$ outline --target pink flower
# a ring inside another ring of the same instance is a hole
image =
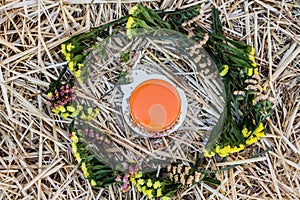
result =
[[[125,170],[129,169],[128,168],[128,164],[125,162],[123,162],[122,165]]]
[[[129,174],[125,174],[124,178],[123,176],[123,181],[124,183],[128,183],[129,182],[128,177],[129,179]]]
[[[131,188],[129,184],[128,183],[124,183],[121,187],[121,191],[124,192],[130,191],[128,190]]]
[[[121,181],[121,177],[118,173],[115,179],[116,182],[117,180],[117,182]]]

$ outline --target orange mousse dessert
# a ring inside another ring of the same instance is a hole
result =
[[[181,104],[180,97],[176,89],[173,85],[166,81],[159,79],[150,79],[139,84],[133,91],[129,100],[130,102],[130,113],[133,120],[141,127],[147,131],[152,132],[161,132],[173,126],[176,122],[180,114],[181,108]]]

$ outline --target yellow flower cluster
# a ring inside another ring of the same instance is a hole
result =
[[[93,187],[97,185],[96,181],[93,179],[91,180],[91,184]]]
[[[83,82],[82,77],[84,69],[83,70],[84,66],[82,63],[80,63],[82,59],[78,59],[76,55],[75,58],[72,52],[73,49],[76,48],[74,44],[72,43],[68,43],[70,44],[62,44],[61,47],[61,51],[62,53],[65,57],[68,62],[68,66],[69,70],[73,73],[75,78],[76,78],[79,83],[81,83]]]
[[[84,174],[84,175],[86,179],[89,175],[87,167],[85,162],[82,162],[81,167],[82,171]]]
[[[232,153],[238,152],[244,149],[245,146],[242,144],[241,143],[238,147],[236,146],[232,147],[229,145],[223,146],[225,147],[221,147],[218,145],[216,146],[215,151],[218,155],[222,157],[226,157],[228,155]]]
[[[136,186],[138,191],[143,193],[145,195],[150,199],[152,199],[156,197],[158,198],[160,197],[165,200],[170,200],[171,198],[164,196],[163,197],[163,192],[162,183],[159,181],[154,181],[150,179],[143,179],[142,176],[142,172],[138,172],[130,178],[130,181]]]
[[[99,115],[99,110],[98,108],[92,109],[94,108],[88,108],[87,110],[87,114],[84,113],[86,112],[81,112],[80,118],[84,120],[88,120],[89,121],[96,117],[97,117],[98,113]]]
[[[251,136],[252,131],[250,131],[245,127],[243,128],[242,133],[243,134],[246,139],[247,137],[246,144],[248,145],[252,144],[256,142],[260,139],[265,136],[264,127],[263,123],[261,122],[258,127],[254,130],[253,134]]]
[[[74,156],[76,159],[78,163],[80,163],[82,159],[81,158],[79,153],[77,149],[77,144],[79,140],[77,136],[76,137],[76,132],[72,132],[71,141],[72,141],[71,145],[72,147],[72,151],[74,155]]]
[[[248,76],[252,76],[254,72],[255,75],[258,75],[258,69],[257,64],[256,64],[254,55],[255,53],[255,49],[252,47],[251,46],[248,57],[251,62],[252,62],[251,64],[253,68],[246,68],[246,71]]]
[[[52,111],[54,114],[62,116],[64,118],[72,117],[76,117],[80,112],[83,108],[81,105],[78,105],[75,107],[71,105],[61,105],[59,106],[54,108]]]
[[[62,53],[65,57],[67,61],[70,61],[72,58],[73,54],[70,52],[76,47],[71,43],[67,44],[62,44],[61,47],[61,51]]]

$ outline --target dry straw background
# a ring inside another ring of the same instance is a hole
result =
[[[221,17],[227,36],[253,45],[257,49],[256,58],[259,65],[262,79],[270,96],[275,97],[276,101],[274,114],[267,122],[267,136],[261,141],[241,153],[230,156],[225,163],[219,163],[215,160],[210,161],[210,167],[216,168],[238,163],[242,165],[216,175],[223,182],[217,189],[203,183],[180,191],[175,199],[300,199],[300,44],[300,1],[282,0],[217,0],[213,1],[179,0],[147,0],[143,1],[127,0],[63,0],[57,1],[39,0],[0,0],[0,199],[138,199],[142,197],[133,189],[127,194],[120,194],[115,186],[104,189],[93,190],[88,181],[85,180],[72,155],[64,121],[52,115],[46,107],[44,92],[52,79],[56,78],[64,65],[60,52],[60,44],[73,35],[88,31],[91,27],[95,27],[126,15],[131,6],[139,2],[157,9],[170,9],[183,8],[197,4],[203,4],[203,16],[198,23],[210,30],[211,20],[211,7],[216,6],[221,12]],[[249,157],[273,146],[271,151],[255,159],[249,159]]]

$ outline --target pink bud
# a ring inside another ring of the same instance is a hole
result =
[[[121,182],[121,178],[119,174],[117,174],[115,181],[119,182],[120,180]]]

